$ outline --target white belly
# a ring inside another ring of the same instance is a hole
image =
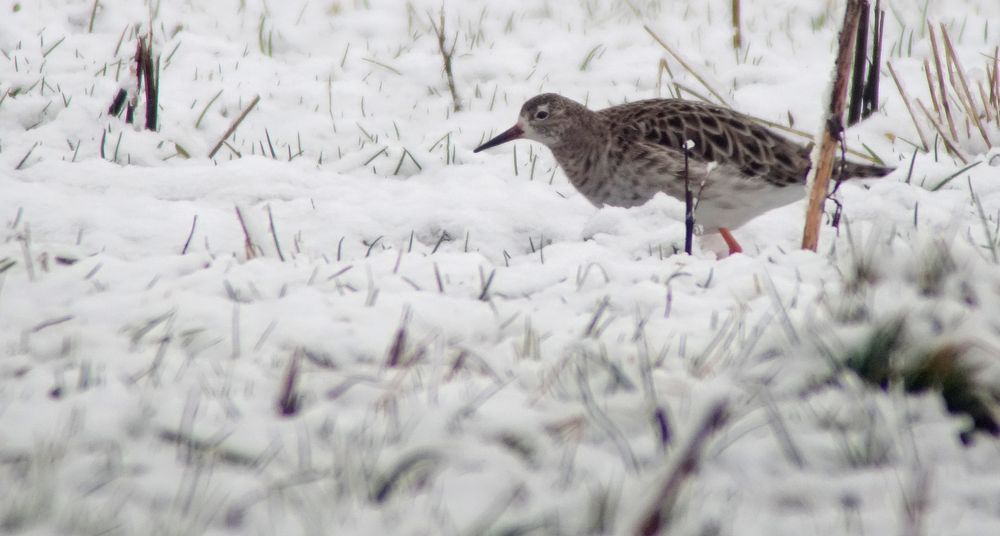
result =
[[[705,232],[715,232],[721,227],[733,229],[770,210],[792,203],[805,197],[806,192],[805,185],[794,184],[782,187],[775,186],[761,178],[748,179],[742,176],[715,174],[709,180],[696,204],[695,218],[696,224],[702,226]]]

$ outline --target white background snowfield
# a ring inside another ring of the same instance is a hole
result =
[[[733,50],[729,1],[444,1],[443,10],[461,111],[454,111],[434,30],[442,4],[431,0],[3,1],[0,7],[0,533],[32,535],[635,534],[652,511],[663,511],[662,529],[677,535],[1000,535],[1000,443],[979,432],[966,447],[959,438],[972,420],[948,413],[936,389],[911,394],[896,380],[884,391],[843,367],[895,322],[903,327],[890,361],[951,355],[969,369],[986,400],[1000,388],[999,149],[1000,119],[986,114],[993,57],[1000,40],[1000,4],[994,0],[886,1],[884,60],[892,61],[930,150],[915,151],[921,137],[884,62],[878,112],[846,133],[849,148],[900,167],[885,179],[845,183],[836,194],[844,209],[840,230],[824,226],[818,254],[799,250],[804,202],[776,210],[735,231],[747,253],[717,260],[718,241],[696,242],[694,256],[683,255],[683,205],[662,195],[635,209],[595,208],[573,190],[545,148],[524,140],[476,155],[471,149],[512,124],[523,101],[540,92],[557,92],[596,108],[677,93],[716,100],[694,72],[738,110],[812,134],[819,130],[843,8],[841,1],[743,1],[743,48]],[[133,88],[132,60],[138,36],[150,32],[159,64],[159,128],[150,133],[106,112],[119,87]],[[948,132],[946,118],[936,114],[923,63],[936,73],[928,22],[934,27],[957,132],[947,135],[966,160],[951,155],[920,105]],[[982,119],[982,134],[949,80],[941,23],[945,24]],[[213,158],[206,155],[257,95],[261,99]],[[686,69],[644,30],[645,25],[686,60]],[[697,454],[697,471],[677,470],[687,449]]]

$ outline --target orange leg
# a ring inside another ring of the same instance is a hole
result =
[[[729,254],[742,253],[743,250],[732,234],[728,228],[720,228],[719,231],[722,237],[729,248]]]

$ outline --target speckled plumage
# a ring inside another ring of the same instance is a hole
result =
[[[632,206],[643,204],[660,191],[683,200],[684,192],[682,142],[693,141],[688,163],[690,185],[697,199],[696,222],[708,232],[737,227],[768,210],[793,202],[805,195],[805,179],[810,166],[808,149],[771,131],[747,116],[721,106],[678,99],[654,99],[635,102],[595,111],[557,94],[541,94],[523,104],[516,126],[479,147],[478,151],[521,137],[540,142],[548,146],[576,189],[595,205]],[[847,177],[875,177],[887,174],[892,169],[846,162],[844,171]]]

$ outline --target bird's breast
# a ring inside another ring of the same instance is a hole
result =
[[[585,169],[579,168],[572,171],[564,168],[570,181],[577,190],[593,204],[597,206],[607,205],[612,206],[629,207],[641,205],[653,197],[657,192],[665,191],[669,194],[674,195],[664,183],[669,181],[668,177],[634,173],[628,166],[611,166],[606,160]]]

